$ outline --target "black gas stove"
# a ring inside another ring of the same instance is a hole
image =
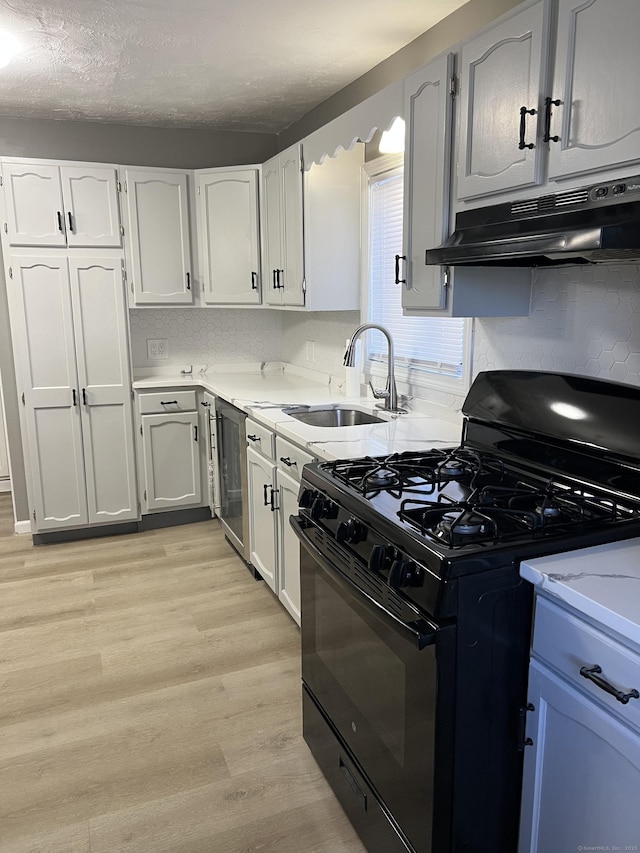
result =
[[[517,571],[521,560],[640,535],[640,391],[630,386],[582,377],[527,371],[493,371],[479,374],[463,405],[464,423],[459,447],[310,465],[303,470],[299,515],[291,520],[302,543],[302,623],[305,737],[371,853],[448,853],[452,851],[515,853],[526,708],[526,686],[532,593]],[[331,771],[336,759],[342,772]]]

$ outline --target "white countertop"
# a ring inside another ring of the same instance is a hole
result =
[[[133,386],[135,390],[144,390],[192,387],[201,388],[233,404],[264,425],[322,459],[355,458],[369,455],[378,456],[408,450],[417,450],[440,446],[454,446],[460,443],[462,418],[460,413],[435,405],[431,407],[433,414],[414,412],[397,416],[381,412],[367,397],[345,398],[338,386],[320,380],[320,374],[313,378],[288,370],[225,370],[192,375],[158,375],[135,379]],[[325,428],[304,424],[281,411],[287,405],[313,405],[348,403],[364,410],[375,412],[388,419],[379,423],[356,426]]]
[[[640,647],[640,538],[606,544],[523,562],[520,568],[521,576],[532,583],[541,591],[560,602],[570,606],[601,626],[620,635]]]

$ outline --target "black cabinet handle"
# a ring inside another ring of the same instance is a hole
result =
[[[73,214],[69,211],[67,215],[68,215],[69,230],[72,232],[74,231],[72,215]]]
[[[284,270],[279,269],[275,272],[277,272],[277,283],[278,281],[277,288],[280,289],[284,289],[284,283],[280,283],[280,278],[282,273],[282,277],[284,278]]]
[[[280,457],[280,461],[289,467],[296,466],[297,468],[297,462],[290,459],[290,457]]]
[[[273,289],[277,289],[277,285],[276,281],[277,275],[277,270],[273,268],[272,273],[272,277]]]
[[[269,505],[269,501],[267,497],[267,489],[270,488],[270,484],[264,484],[263,487],[263,495],[264,505],[265,507]]]
[[[543,138],[543,142],[547,143],[551,141],[556,142],[560,140],[558,135],[550,136],[551,119],[552,113],[551,106],[558,106],[561,104],[561,100],[557,99],[552,99],[550,96],[545,99],[545,129]]]
[[[271,512],[275,512],[278,508],[275,504],[274,496],[278,491],[278,489],[275,489],[271,488],[270,499],[270,508]]]
[[[190,276],[190,272],[186,272],[186,284],[187,290],[191,290],[191,283]]]
[[[580,675],[591,681],[598,687],[614,697],[615,699],[623,704],[627,704],[630,698],[636,699],[640,698],[640,693],[635,689],[631,689],[627,691],[619,690],[603,678],[598,676],[602,672],[602,668],[597,664],[592,666],[584,666],[580,668]]]
[[[64,226],[62,214],[60,211],[57,211],[57,214],[58,228],[61,233],[64,233]]]
[[[177,399],[173,401],[160,401],[160,405],[166,406],[167,405],[177,405],[178,403]]]
[[[201,406],[205,407],[206,408],[210,407],[211,404],[209,402],[205,401],[201,401]]]
[[[261,440],[260,436],[258,436],[254,434],[250,434],[246,437],[250,440],[254,442],[258,442]]]
[[[257,272],[253,271],[251,273],[251,286],[252,290],[256,290],[258,289],[257,280]]]
[[[198,426],[196,425],[195,424],[193,428],[194,430],[194,441],[197,442],[198,440]]]
[[[396,284],[406,284],[406,278],[400,280],[400,261],[401,259],[406,261],[406,256],[395,254],[395,275],[394,279]]]
[[[77,406],[77,395],[75,387],[73,390],[72,388],[72,395],[73,405],[74,407]]]
[[[83,403],[85,406],[87,405],[87,401],[86,388],[82,388],[82,397]]]
[[[532,143],[525,143],[526,119],[526,115],[536,115],[537,111],[534,109],[527,109],[525,105],[520,108],[519,144],[518,147],[521,150],[526,149],[532,149],[536,146]]]

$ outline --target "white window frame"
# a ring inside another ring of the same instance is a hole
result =
[[[404,165],[404,154],[390,154],[381,156],[364,164],[362,168],[362,196],[361,219],[362,227],[361,242],[362,248],[361,279],[361,323],[368,322],[370,293],[369,286],[370,277],[369,200],[369,188],[371,180],[386,176],[390,177],[403,171]],[[474,330],[472,318],[466,318],[464,322],[462,366],[461,375],[457,377],[425,371],[398,362],[394,365],[396,380],[420,388],[465,395],[471,386],[473,341]],[[361,361],[362,369],[367,376],[386,378],[386,365],[368,360],[366,356],[366,342],[361,348]]]

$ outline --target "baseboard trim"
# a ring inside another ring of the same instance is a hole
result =
[[[25,534],[31,534],[31,525],[30,521],[26,520],[27,521],[16,521],[14,527],[15,533],[20,535]]]

